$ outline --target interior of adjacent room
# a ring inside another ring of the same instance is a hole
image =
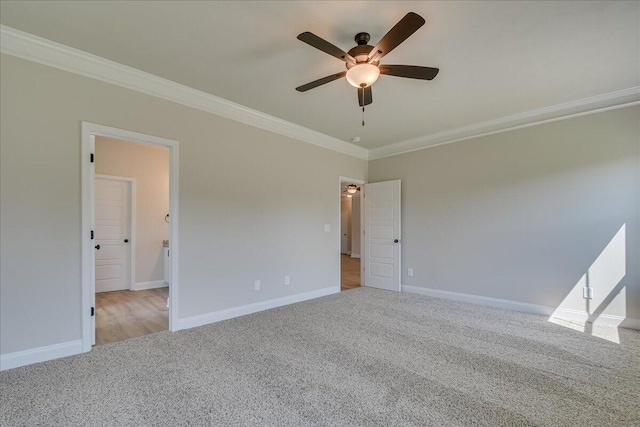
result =
[[[362,233],[361,220],[361,201],[362,187],[356,184],[345,181],[341,181],[340,196],[340,245],[341,289],[342,291],[356,288],[362,286],[361,275],[361,237]]]
[[[169,154],[167,149],[140,143],[100,136],[95,137],[95,276],[95,346],[137,337],[168,329],[169,317],[168,313],[170,277],[169,220]]]

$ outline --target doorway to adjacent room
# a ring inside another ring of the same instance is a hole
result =
[[[83,231],[87,237],[82,246],[83,308],[82,324],[83,336],[83,351],[90,351],[92,346],[125,340],[172,328],[173,322],[177,315],[177,253],[178,147],[176,141],[90,123],[83,122],[83,154],[82,177],[82,205]]]
[[[95,143],[95,197],[94,204],[95,226],[95,289],[96,345],[121,341],[169,329],[168,309],[169,279],[165,274],[170,260],[167,254],[169,238],[169,150],[165,147],[158,147],[120,139],[97,136]]]
[[[340,178],[340,277],[341,291],[357,288],[363,285],[361,279],[361,238],[362,234],[361,219],[361,211],[362,187],[364,181],[346,178]]]

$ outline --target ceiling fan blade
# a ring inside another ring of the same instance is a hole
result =
[[[435,78],[439,72],[438,68],[404,65],[380,65],[379,68],[381,74],[416,79],[427,80],[431,80]]]
[[[364,88],[359,88],[357,89],[358,93],[358,101],[360,106],[364,106],[368,105],[372,103],[372,91],[371,86],[369,86]],[[363,90],[364,92],[364,97],[363,94]],[[363,102],[364,99],[364,104]]]
[[[339,73],[328,76],[314,81],[298,87],[295,89],[300,92],[304,92],[317,87],[333,81],[343,77],[346,75],[346,71],[344,71]]]
[[[313,47],[314,47],[345,62],[350,63],[354,63],[356,62],[354,58],[346,52],[316,35],[310,32],[305,32],[298,35],[297,38]]]
[[[379,61],[382,57],[386,55],[403,42],[423,25],[424,25],[425,21],[421,16],[413,12],[409,12],[383,37],[369,54],[369,61],[374,60]]]

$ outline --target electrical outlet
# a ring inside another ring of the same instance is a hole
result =
[[[593,288],[589,287],[584,287],[583,290],[583,298],[586,299],[593,299]]]
[[[260,280],[256,280],[254,283],[254,287],[255,291],[259,291],[261,288],[261,284]]]
[[[414,276],[414,272],[412,268],[408,268],[407,271],[407,273],[408,277],[412,277]]]
[[[291,284],[290,283],[290,276],[285,276],[284,280],[284,284],[287,285]]]

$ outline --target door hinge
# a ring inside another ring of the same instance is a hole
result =
[[[167,256],[170,257],[170,251],[168,248],[167,252]]]
[[[95,239],[94,238],[94,230],[91,230],[91,240]]]
[[[94,153],[91,153],[90,156],[90,162],[93,163],[94,163]]]
[[[95,307],[91,307],[91,316],[94,316],[95,314]]]

